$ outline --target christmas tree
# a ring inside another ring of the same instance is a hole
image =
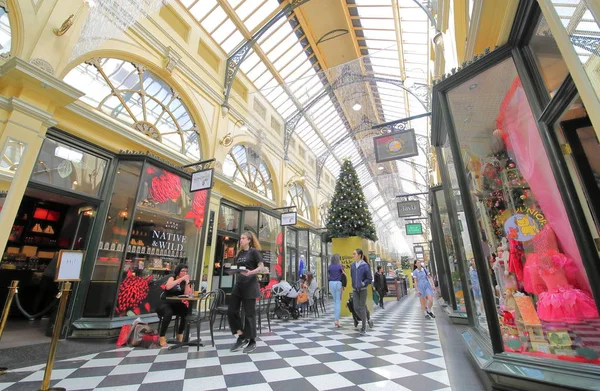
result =
[[[329,241],[333,238],[338,238],[356,236],[376,241],[377,236],[372,217],[367,205],[358,176],[350,160],[345,159],[343,163],[339,177],[336,184],[335,191],[329,208],[329,212],[327,224],[327,240]]]

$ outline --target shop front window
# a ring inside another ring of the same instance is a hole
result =
[[[223,173],[230,178],[236,183],[271,200],[274,200],[271,175],[266,164],[257,152],[246,146],[242,145],[235,145],[227,155],[223,164]]]
[[[112,58],[93,58],[87,62],[79,65],[67,74],[64,81],[86,92],[83,101],[150,138],[195,160],[200,159],[200,139],[197,127],[182,99],[166,82],[140,64]]]
[[[189,193],[190,180],[165,169],[144,162],[121,162],[118,167],[115,185],[108,215],[98,249],[98,253],[83,316],[98,317],[113,317],[132,316],[154,312],[159,303],[163,285],[178,264],[187,264],[190,276],[197,276],[200,231],[204,223],[207,191]],[[112,306],[116,292],[116,304]]]
[[[321,253],[321,239],[320,235],[316,233],[311,232],[309,233],[310,247],[310,269],[313,273],[315,278],[320,286],[322,286],[322,280],[323,272],[321,260],[322,260]]]
[[[239,210],[230,207],[225,205],[220,205],[219,212],[218,226],[218,230],[226,231],[235,233],[239,232],[241,213]]]
[[[47,138],[46,138],[43,143],[31,175],[30,180],[34,182],[43,183],[48,185],[54,187],[95,196],[99,193],[107,164],[107,160],[100,158],[75,147]]]
[[[286,239],[286,252],[287,276],[286,280],[290,281],[290,282],[298,280],[298,276],[297,257],[297,231],[290,228],[286,227],[285,235]]]
[[[533,35],[530,41],[529,46],[535,58],[538,69],[542,77],[548,93],[553,96],[564,80],[569,73],[569,71],[561,53],[544,16],[542,15],[539,20]]]
[[[309,270],[308,260],[309,234],[307,230],[300,230],[297,232],[298,238],[298,267],[297,271],[299,276]]]
[[[464,293],[459,271],[458,268],[458,260],[453,242],[448,209],[443,191],[437,191],[435,194],[439,210],[440,218],[443,234],[443,245],[445,246],[448,259],[446,260],[446,264],[450,272],[452,286],[456,304],[455,312],[466,314],[467,311],[464,299]]]
[[[249,231],[257,235],[258,233],[258,224],[259,212],[256,210],[252,210],[248,211],[244,211],[244,232]]]
[[[308,220],[312,219],[311,218],[310,209],[310,202],[305,188],[301,185],[297,183],[293,183],[289,188],[287,196],[286,203],[289,206],[296,206],[296,210],[298,214]]]
[[[497,251],[489,260],[497,271],[491,274],[499,304],[498,315],[505,351],[535,356],[594,363],[599,363],[600,349],[594,341],[600,336],[596,326],[598,322],[598,312],[576,242],[531,109],[512,59],[508,59],[449,91],[447,96],[461,156],[465,168],[469,186],[467,190],[475,199],[475,211],[480,227],[471,227]],[[478,270],[479,280],[486,273]]]
[[[273,216],[261,213],[261,222],[259,228],[259,238],[262,250],[261,250],[264,266],[269,268],[270,274],[269,279],[275,281],[281,276],[283,275],[283,234],[279,223],[279,219]]]

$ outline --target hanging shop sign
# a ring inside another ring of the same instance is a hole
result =
[[[191,174],[191,179],[190,192],[194,192],[208,189],[212,188],[213,184],[214,169],[212,168],[203,170],[197,171]]]
[[[281,226],[292,226],[296,225],[297,221],[297,212],[286,212],[281,214],[280,223]]]
[[[520,241],[527,241],[531,240],[539,233],[541,229],[547,222],[545,216],[537,210],[532,208],[518,208],[516,213],[507,219],[504,224],[504,228],[507,238],[510,239]]]
[[[408,235],[420,235],[423,233],[422,224],[420,223],[410,223],[405,225],[406,233]]]
[[[415,254],[418,253],[424,253],[424,247],[422,246],[413,246],[413,249]]]
[[[416,200],[410,201],[403,201],[397,203],[398,213],[399,218],[419,216],[421,215],[420,201]]]
[[[373,138],[376,161],[377,163],[393,160],[401,159],[418,155],[418,147],[416,139],[416,135],[414,129],[410,129],[399,132],[384,135]]]

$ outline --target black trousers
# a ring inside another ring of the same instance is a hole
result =
[[[180,317],[179,325],[177,334],[183,334],[186,324],[186,318],[188,314],[188,307],[181,302],[174,302],[172,303],[164,303],[160,304],[156,311],[158,315],[162,316],[162,320],[161,325],[159,332],[159,336],[164,337],[174,314]]]
[[[256,299],[245,299],[235,295],[231,295],[227,313],[229,324],[232,334],[236,334],[238,330],[243,330],[242,338],[247,339],[256,339]],[[243,303],[245,318],[245,323],[243,324],[240,313],[240,310]]]
[[[384,297],[386,292],[383,290],[378,290],[379,298],[379,304],[382,308],[383,306],[383,299]]]

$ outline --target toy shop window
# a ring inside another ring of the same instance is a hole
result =
[[[489,276],[499,301],[498,315],[505,351],[561,360],[573,360],[600,365],[600,347],[590,341],[600,336],[596,323],[599,319],[598,312],[564,204],[524,88],[513,61],[510,57],[451,90],[447,94],[453,123],[466,172],[461,175],[471,174],[467,191],[476,196],[475,206],[478,219],[492,248],[503,255],[489,260],[493,270]]]

